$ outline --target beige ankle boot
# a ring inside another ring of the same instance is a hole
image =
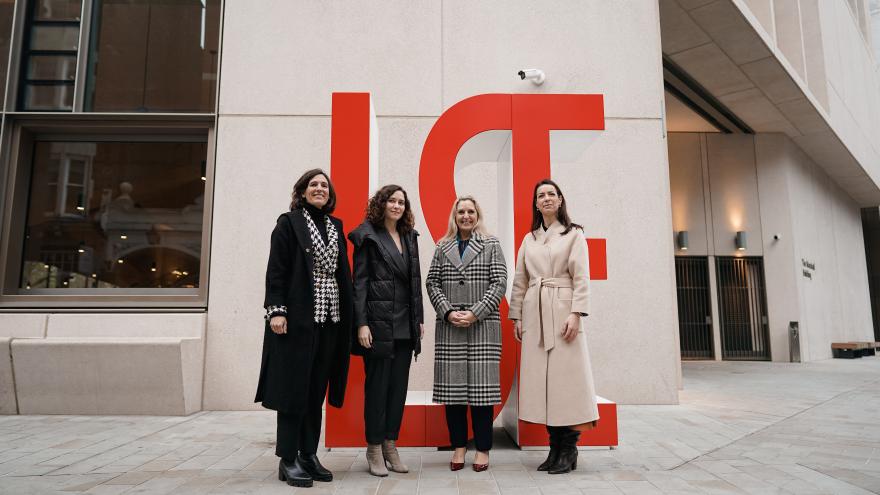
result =
[[[392,471],[400,473],[408,473],[408,468],[401,460],[397,449],[395,440],[385,440],[381,446],[382,454],[385,460],[390,463],[391,469]]]
[[[389,475],[383,458],[382,445],[378,444],[368,444],[366,455],[370,474],[382,477]]]

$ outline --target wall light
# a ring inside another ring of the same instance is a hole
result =
[[[747,248],[747,236],[745,231],[737,231],[735,238],[735,243],[737,250],[742,251]]]
[[[682,230],[677,233],[676,237],[676,241],[678,249],[684,251],[688,250],[688,244],[689,246],[688,237],[688,231]]]

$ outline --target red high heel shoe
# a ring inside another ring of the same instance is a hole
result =
[[[472,466],[474,471],[477,472],[482,472],[487,470],[489,466],[488,459],[487,462],[483,464],[474,463]]]
[[[475,472],[482,472],[488,470],[489,465],[488,463],[482,464],[480,464],[474,463],[472,467]]]
[[[462,462],[458,462],[450,461],[449,465],[451,471],[457,471],[463,469],[464,465],[464,460],[463,458]],[[465,455],[467,453],[465,448]]]

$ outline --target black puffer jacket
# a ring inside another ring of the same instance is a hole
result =
[[[352,354],[383,358],[393,357],[394,342],[393,331],[393,313],[394,291],[403,284],[410,284],[410,303],[411,313],[410,335],[416,356],[420,353],[421,347],[419,326],[423,321],[423,309],[418,245],[417,240],[418,234],[415,230],[402,236],[400,240],[406,244],[410,258],[410,272],[408,278],[397,269],[392,268],[391,255],[383,245],[374,226],[366,220],[349,234],[348,238],[354,245],[354,317]],[[371,349],[364,348],[358,343],[357,328],[363,325],[369,325],[373,340]]]

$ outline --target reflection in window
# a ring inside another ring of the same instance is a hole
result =
[[[15,1],[13,0],[0,0],[0,106],[2,106],[4,99],[8,67],[8,56],[10,47],[11,31]]]
[[[40,21],[79,21],[81,13],[81,0],[38,0],[32,3],[36,5],[33,15],[34,19]]]
[[[28,2],[26,36],[23,48],[23,60],[22,83],[20,106],[21,110],[40,111],[69,111],[73,109],[73,102],[82,5],[81,0],[37,0]]]
[[[149,112],[212,112],[214,108],[219,36],[220,0],[94,0],[91,28],[88,77],[85,100],[85,111],[110,112],[134,111]]]
[[[202,178],[207,151],[206,142],[61,142],[39,141],[35,144],[27,217],[27,223],[20,286],[24,290],[39,289],[91,288],[102,289],[125,288],[198,288],[201,252],[204,188]]]

